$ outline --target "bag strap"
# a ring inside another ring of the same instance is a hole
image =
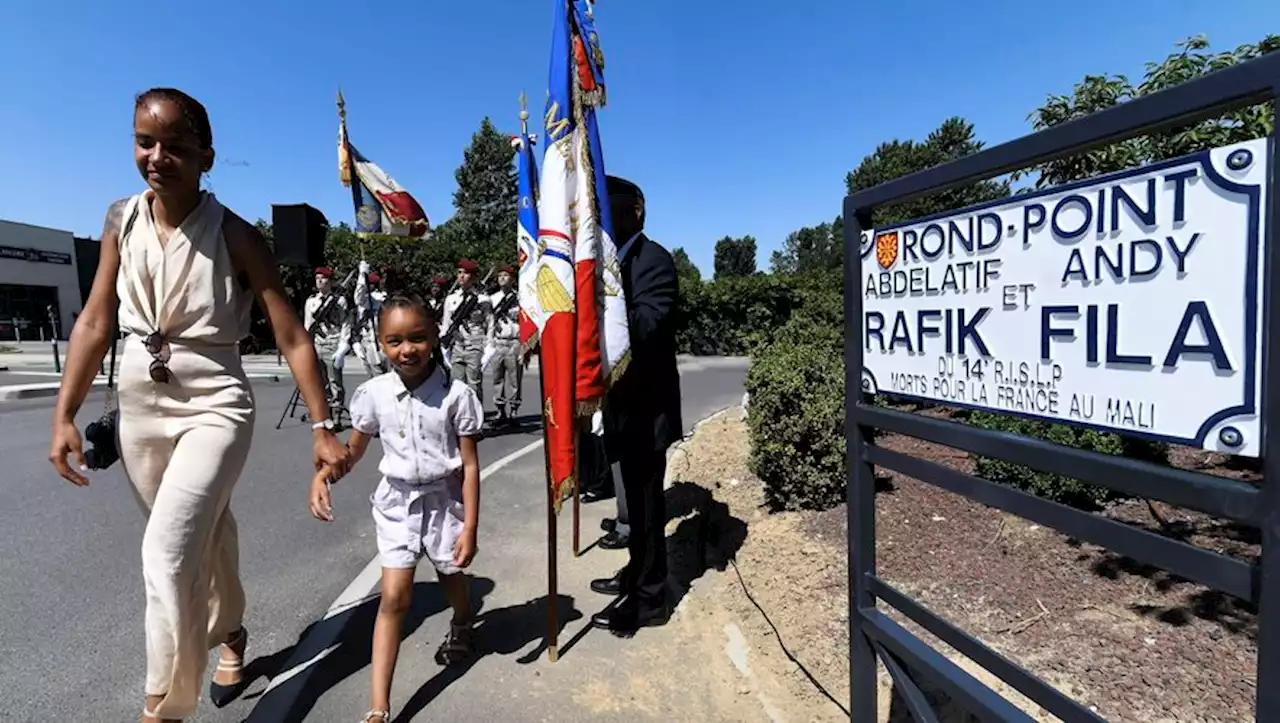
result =
[[[107,385],[107,404],[109,413],[113,400],[115,380],[117,349],[119,338],[119,320],[120,300],[117,292],[117,302],[115,312],[112,317],[110,341],[110,358]],[[119,250],[122,251],[124,242],[130,233],[139,214],[139,205],[135,204],[131,214],[118,238],[117,245]],[[123,264],[123,253],[118,253],[118,257]]]

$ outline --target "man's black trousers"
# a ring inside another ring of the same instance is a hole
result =
[[[624,600],[625,605],[636,605],[627,611],[643,615],[664,609],[668,568],[665,533],[666,517],[664,482],[666,463],[666,452],[642,449],[621,451],[619,464],[631,528],[629,539],[629,562],[622,572],[622,592],[631,600]]]

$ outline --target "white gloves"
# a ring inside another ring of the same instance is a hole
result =
[[[481,359],[481,370],[488,370],[489,367],[495,355],[495,347],[490,343],[484,347]]]
[[[598,410],[593,413],[591,420],[591,433],[597,436],[604,437],[603,415],[601,410]]]
[[[359,273],[363,275],[367,275],[370,272],[371,268],[367,261],[361,260],[358,265]]]
[[[344,342],[340,344],[336,353],[333,359],[333,365],[335,369],[339,370],[343,369],[345,357],[351,350],[349,343],[344,341]]]

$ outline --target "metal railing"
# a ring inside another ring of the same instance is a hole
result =
[[[862,238],[875,208],[964,185],[1131,138],[1202,120],[1242,106],[1271,102],[1274,119],[1280,94],[1280,52],[1216,72],[1178,86],[853,194],[845,199],[846,434],[847,438],[850,620],[851,718],[858,722],[877,720],[877,657],[882,660],[915,721],[938,720],[908,669],[984,720],[1031,721],[1030,717],[876,608],[881,600],[1066,722],[1105,720],[876,576],[875,466],[880,466],[1005,511],[1256,604],[1259,619],[1256,720],[1280,722],[1280,626],[1280,484],[1280,428],[1272,423],[1280,406],[1280,364],[1269,364],[1273,344],[1280,343],[1280,295],[1270,281],[1280,266],[1280,246],[1271,232],[1280,227],[1280,207],[1269,192],[1263,213],[1267,239],[1264,267],[1261,419],[1265,482],[1261,488],[1237,481],[1057,445],[1029,438],[873,406],[862,391],[863,347],[863,294],[860,264]],[[1262,546],[1261,562],[1254,565],[1038,497],[932,462],[877,446],[872,439],[877,428],[1097,484],[1119,492],[1189,508],[1259,528]],[[1271,153],[1269,179],[1278,178],[1280,157]]]

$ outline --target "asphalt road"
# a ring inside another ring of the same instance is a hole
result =
[[[142,595],[139,550],[144,521],[118,467],[92,474],[90,488],[77,489],[59,479],[45,460],[53,398],[0,403],[0,522],[5,548],[0,563],[0,721],[70,720],[125,721],[135,720],[140,706],[143,669]],[[310,430],[304,423],[287,420],[281,430],[273,429],[293,385],[254,380],[259,412],[253,448],[232,505],[240,526],[242,573],[249,599],[250,658],[269,655],[290,656],[303,633],[368,563],[376,551],[366,501],[376,476],[374,460],[366,460],[357,474],[370,484],[345,484],[334,487],[335,522],[327,526],[311,519],[304,506],[310,466]],[[741,360],[682,360],[682,387],[687,425],[741,400],[746,363]],[[499,487],[485,489],[486,528],[527,530],[533,547],[541,543],[530,525],[526,488],[518,501],[502,497],[516,492]],[[519,431],[486,439],[481,444],[482,467],[541,438],[535,423]],[[251,714],[259,700],[280,707],[282,690],[216,711],[205,701],[193,721],[239,721]],[[100,412],[101,394],[93,393],[77,421],[82,428]],[[540,467],[530,457],[519,481],[541,486]],[[526,410],[536,410],[537,376],[525,375]],[[546,572],[535,568],[524,572],[540,581]],[[349,391],[359,381],[348,378]]]

